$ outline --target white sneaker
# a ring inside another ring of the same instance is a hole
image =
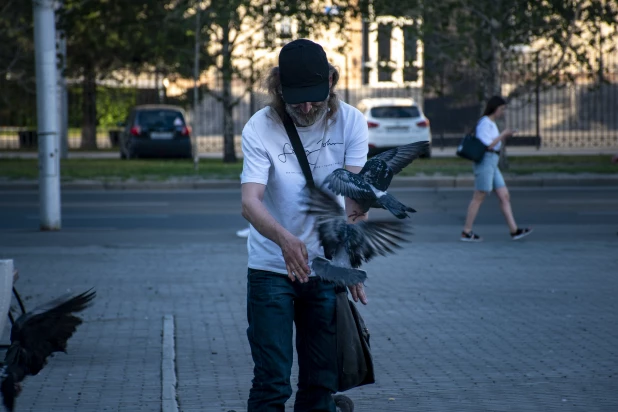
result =
[[[237,231],[236,234],[239,237],[243,238],[247,238],[248,237],[250,232],[250,228],[248,226],[248,228]]]

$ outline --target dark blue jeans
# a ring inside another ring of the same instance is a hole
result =
[[[247,303],[248,326],[247,333],[254,363],[254,376],[248,403],[248,412],[275,412],[284,411],[284,405],[292,393],[290,378],[293,359],[293,321],[296,325],[296,345],[299,366],[298,387],[294,408],[295,412],[316,411],[335,412],[336,408],[331,395],[336,392],[338,382],[336,348],[336,298],[334,285],[311,277],[309,283],[291,282],[287,276],[270,272],[249,269],[248,274]]]

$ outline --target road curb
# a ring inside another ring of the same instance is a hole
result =
[[[108,190],[195,190],[218,189],[237,189],[241,186],[238,180],[211,179],[207,180],[155,181],[81,181],[63,182],[60,187],[64,190],[93,190],[97,191]],[[618,186],[618,174],[610,175],[571,175],[527,176],[504,176],[508,187],[539,187],[594,186]],[[474,188],[474,177],[470,175],[458,176],[396,177],[392,180],[391,188]],[[38,181],[0,181],[0,191],[38,190]]]
[[[163,317],[162,346],[162,361],[161,365],[162,381],[162,412],[178,412],[177,396],[176,389],[177,381],[175,369],[175,344],[174,319],[173,315],[166,315]]]

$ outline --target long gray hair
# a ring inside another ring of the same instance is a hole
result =
[[[266,104],[277,111],[285,112],[285,102],[283,99],[282,94],[281,83],[279,73],[279,67],[275,66],[269,72],[265,80],[264,85],[269,96]],[[339,104],[339,98],[335,90],[337,84],[340,76],[338,70],[333,65],[329,63],[329,76],[332,76],[332,84],[330,88],[330,93],[328,99],[328,105],[327,120],[333,119],[338,110]]]

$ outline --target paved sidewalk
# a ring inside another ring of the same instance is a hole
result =
[[[534,234],[522,242],[509,241],[502,225],[483,227],[486,243],[468,245],[457,241],[455,226],[419,226],[412,242],[393,258],[379,258],[367,266],[369,306],[360,308],[371,332],[378,384],[349,391],[358,412],[393,411],[583,411],[618,411],[618,279],[616,275],[618,238],[614,227],[539,226]],[[164,315],[175,316],[177,389],[180,412],[244,412],[253,369],[245,331],[246,244],[231,233],[186,237],[186,232],[147,230],[107,232],[74,229],[56,233],[4,231],[0,258],[12,258],[20,271],[19,289],[29,308],[68,290],[80,291],[95,286],[98,294],[96,305],[85,313],[86,320],[69,344],[68,355],[58,354],[37,377],[28,378],[18,402],[18,411],[83,411],[161,411],[161,335]],[[586,231],[587,240],[578,240],[577,233]]]

